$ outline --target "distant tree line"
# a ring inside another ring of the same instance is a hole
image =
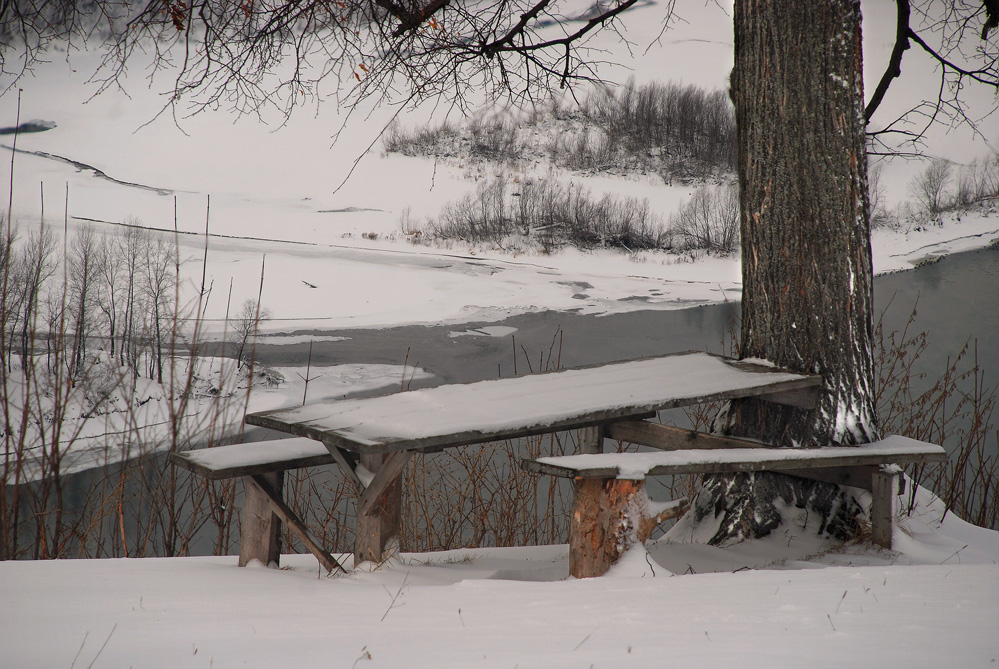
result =
[[[177,316],[176,283],[177,251],[173,244],[146,231],[133,219],[113,234],[101,234],[90,224],[83,225],[60,246],[60,235],[43,225],[18,240],[18,228],[13,226],[2,247],[3,283],[0,320],[7,343],[5,365],[10,373],[14,354],[21,356],[23,367],[29,366],[28,358],[43,353],[47,366],[61,360],[70,381],[77,381],[87,372],[89,352],[98,347],[134,376],[145,376],[163,383],[164,355],[169,354]]]
[[[563,183],[555,179],[529,179],[510,181],[503,175],[480,184],[475,192],[444,206],[438,216],[421,223],[410,220],[408,212],[403,214],[402,227],[415,240],[430,242],[435,239],[517,246],[527,244],[546,254],[567,246],[585,249],[616,248],[629,251],[664,250],[683,252],[699,250],[722,255],[734,252],[738,247],[738,195],[734,185],[702,186],[667,219],[652,210],[647,200],[616,197],[606,194],[596,200],[585,187],[575,183]]]
[[[577,171],[638,171],[659,174],[666,183],[685,182],[731,173],[735,167],[735,121],[731,104],[725,91],[707,91],[694,85],[685,86],[674,82],[637,85],[632,81],[618,89],[607,88],[592,92],[577,105],[555,104],[549,114],[539,111],[517,118],[508,115],[474,116],[460,126],[447,122],[438,125],[406,128],[394,124],[386,132],[384,143],[386,150],[407,155],[463,158],[472,157],[499,162],[520,160],[533,156],[545,156],[556,166]]]

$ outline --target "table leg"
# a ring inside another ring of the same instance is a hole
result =
[[[578,429],[578,445],[579,453],[584,454],[589,454],[604,453],[603,443],[605,436],[606,429],[604,425],[597,425],[584,428]]]
[[[361,454],[359,464],[375,474],[374,478],[357,499],[357,525],[355,543],[355,565],[368,561],[379,563],[388,558],[386,550],[392,539],[398,538],[401,526],[402,486],[402,472],[411,454],[407,452],[399,452],[386,455]]]

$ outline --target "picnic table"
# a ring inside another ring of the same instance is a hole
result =
[[[174,463],[211,478],[244,477],[246,494],[240,564],[256,558],[266,563],[278,560],[277,525],[282,520],[305,541],[306,545],[328,569],[341,566],[310,538],[303,524],[281,499],[281,474],[289,468],[337,463],[358,491],[354,563],[383,560],[392,539],[398,535],[401,516],[401,475],[411,455],[566,430],[580,430],[579,451],[591,455],[602,453],[604,438],[619,439],[667,450],[746,446],[734,440],[670,428],[646,421],[660,410],[751,396],[807,409],[816,407],[821,377],[782,370],[764,361],[738,360],[701,352],[684,353],[463,384],[453,384],[374,397],[328,401],[298,407],[248,414],[246,423],[306,438],[278,440],[240,450],[241,444],[174,455]],[[531,471],[582,478],[590,475],[555,462]],[[897,452],[875,455],[873,460],[892,462],[894,457],[923,457]],[[820,467],[805,460],[798,461],[797,471]],[[599,477],[616,479],[618,474],[601,470]]]

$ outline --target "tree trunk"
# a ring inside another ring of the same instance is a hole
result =
[[[741,356],[763,358],[791,370],[822,374],[825,380],[818,409],[808,411],[751,399],[733,403],[721,425],[726,433],[757,438],[782,446],[853,445],[877,438],[872,351],[872,278],[862,73],[860,2],[845,0],[804,3],[793,0],[737,0],[735,4],[735,65],[732,75],[732,96],[736,111],[741,214],[743,294],[742,303]],[[726,514],[713,542],[766,534],[781,522],[776,499],[817,510],[822,518],[820,531],[849,532],[859,508],[833,485],[767,474],[710,479],[695,508],[698,516]]]

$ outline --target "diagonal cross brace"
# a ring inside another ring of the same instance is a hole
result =
[[[276,494],[269,484],[262,476],[254,475],[250,477],[254,485],[264,494],[268,501],[272,512],[284,522],[292,532],[302,540],[306,547],[317,559],[328,572],[336,570],[346,573],[346,569],[328,552],[317,543],[309,533],[307,528],[295,512]]]
[[[352,483],[359,495],[365,489],[365,485],[356,472],[357,463],[355,459],[336,445],[325,440],[322,441],[344,474]]]
[[[414,451],[397,451],[390,454],[378,470],[369,485],[363,488],[358,500],[358,515],[370,515],[376,503],[389,486],[398,476],[402,472]]]

